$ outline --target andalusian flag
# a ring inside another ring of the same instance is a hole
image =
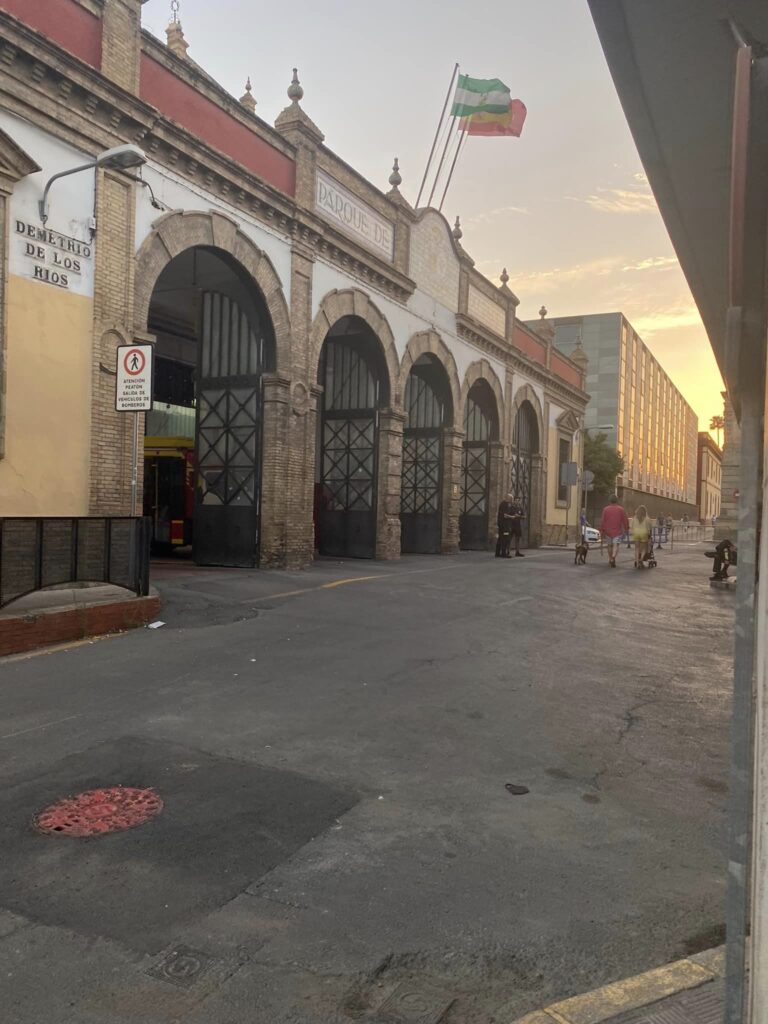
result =
[[[521,100],[516,99],[511,101],[506,112],[502,114],[484,112],[461,118],[459,125],[459,130],[464,131],[471,136],[507,136],[520,137],[527,112],[525,105]]]
[[[510,89],[498,79],[475,79],[465,75],[459,75],[451,113],[454,116],[464,117],[481,113],[496,114],[502,114],[508,111],[511,100]]]

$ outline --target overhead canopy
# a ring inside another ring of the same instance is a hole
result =
[[[721,371],[725,374],[725,322],[728,298],[731,138],[734,71],[737,44],[727,20],[733,17],[749,44],[768,43],[768,0],[589,0],[594,22],[626,116],[659,208],[700,312]]]

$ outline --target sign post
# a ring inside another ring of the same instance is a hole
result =
[[[141,412],[152,409],[153,346],[150,344],[118,345],[117,352],[115,408],[120,412],[134,413],[131,485],[131,515],[137,515],[139,439],[139,417]]]
[[[568,547],[568,526],[569,512],[572,496],[572,487],[578,483],[578,465],[575,461],[561,464],[560,471],[560,485],[567,487],[567,496],[565,514],[565,541],[564,546]]]

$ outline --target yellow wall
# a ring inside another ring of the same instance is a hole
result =
[[[545,522],[552,525],[566,525],[566,509],[557,505],[557,498],[559,467],[558,456],[559,439],[561,435],[557,427],[553,427],[549,429],[548,446],[548,459],[547,490],[545,516]],[[578,523],[580,510],[578,504],[578,487],[574,485],[571,489],[571,497],[570,506],[567,512],[569,528]],[[578,462],[580,458],[580,452],[578,444],[574,443],[572,447],[571,459]]]
[[[12,275],[7,286],[7,352],[5,458],[0,461],[0,515],[86,515],[88,511],[92,328],[93,300],[49,285]]]

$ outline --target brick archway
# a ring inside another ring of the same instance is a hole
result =
[[[499,437],[503,437],[504,407],[503,388],[496,372],[487,360],[483,358],[472,363],[468,368],[465,374],[461,390],[460,414],[462,418],[456,422],[462,422],[468,394],[472,387],[477,381],[482,380],[488,385],[493,393],[496,403],[496,409],[498,421]]]
[[[291,331],[288,307],[279,278],[269,258],[240,229],[232,218],[217,212],[171,211],[154,222],[151,232],[143,242],[136,254],[134,320],[137,331],[146,332],[152,295],[159,275],[171,260],[186,250],[199,246],[218,249],[232,257],[250,276],[261,292],[269,312],[275,334],[276,368],[278,373],[288,372],[291,364]]]
[[[546,433],[545,432],[542,406],[536,393],[529,384],[524,384],[517,390],[510,410],[508,436],[511,442],[516,417],[520,408],[525,401],[529,402],[533,409],[536,417],[538,436],[538,454],[542,456],[546,454],[544,449]]]
[[[454,357],[439,334],[433,330],[416,333],[410,338],[401,364],[397,397],[397,405],[402,407],[407,379],[413,365],[422,355],[429,354],[433,355],[444,369],[449,385],[452,403],[452,425],[457,429],[461,429],[462,397],[458,374]]]
[[[365,322],[379,341],[386,364],[388,376],[388,391],[391,406],[395,404],[395,397],[399,379],[399,363],[393,334],[388,322],[365,292],[353,288],[342,290],[333,290],[325,295],[312,324],[310,339],[310,357],[309,362],[310,380],[316,381],[323,344],[329,332],[338,321],[346,316],[353,316]]]
[[[524,384],[516,391],[513,403],[509,411],[508,436],[510,444],[513,440],[515,424],[519,409],[527,402],[532,410],[536,421],[537,437],[537,450],[530,453],[530,492],[528,504],[528,544],[535,548],[541,543],[545,517],[546,473],[546,458],[548,439],[548,432],[545,425],[541,402],[530,384]],[[510,451],[510,459],[506,472],[507,479],[511,481],[512,471],[516,459],[515,448],[511,444]]]

